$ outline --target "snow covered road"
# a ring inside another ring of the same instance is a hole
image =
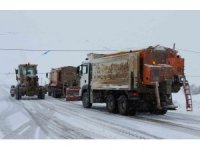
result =
[[[35,98],[24,98],[18,101],[10,97],[9,92],[9,87],[5,84],[0,84],[0,138],[9,138],[13,139],[20,138],[24,139],[29,138],[33,139],[37,138],[76,139],[150,139],[161,139],[165,138],[170,139],[189,139],[200,138],[200,115],[196,113],[185,113],[177,111],[173,111],[169,112],[165,115],[151,115],[147,113],[141,114],[134,116],[120,116],[122,115],[108,113],[106,110],[105,104],[96,104],[90,109],[84,109],[81,104],[81,102],[67,102],[63,99],[56,99],[46,96],[46,100],[38,100]]]

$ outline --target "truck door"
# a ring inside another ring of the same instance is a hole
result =
[[[81,75],[80,86],[83,91],[82,87],[83,88],[86,87],[84,88],[88,87],[88,86],[89,80],[88,82],[89,78],[89,65],[87,64],[82,64],[81,67]]]

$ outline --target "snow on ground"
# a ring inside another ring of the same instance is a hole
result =
[[[192,97],[193,111],[191,112],[187,112],[186,109],[186,102],[184,92],[182,88],[178,93],[172,95],[172,98],[174,102],[174,104],[178,106],[178,107],[177,111],[181,113],[185,113],[189,114],[198,115],[200,114],[200,94],[194,95],[192,95]]]
[[[33,121],[31,117],[23,107],[24,106],[22,106],[14,101],[14,99],[10,97],[9,93],[10,85],[8,84],[13,84],[9,78],[10,77],[2,75],[0,79],[0,138],[35,138],[34,134],[33,134],[37,129],[38,128],[37,124]],[[47,138],[49,137],[42,132],[41,132],[39,136],[36,137],[38,138]],[[26,136],[23,135],[26,134]]]
[[[9,80],[10,76],[4,76],[0,78],[0,138],[9,138],[14,139],[19,138],[24,139],[29,138],[33,139],[37,138],[76,139],[150,139],[199,139],[200,137],[200,112],[199,108],[200,104],[199,99],[200,95],[193,96],[194,112],[185,112],[185,99],[183,93],[173,94],[174,103],[179,106],[178,111],[170,111],[165,115],[154,115],[147,113],[140,113],[135,116],[122,116],[118,114],[112,114],[107,112],[106,109],[105,104],[96,104],[90,109],[84,109],[80,101],[71,102],[67,102],[63,99],[57,99],[46,96],[46,100],[38,100],[34,97],[25,97],[21,100],[17,101],[9,95],[10,84],[14,84]]]

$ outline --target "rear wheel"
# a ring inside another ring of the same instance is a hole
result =
[[[82,104],[84,108],[91,108],[92,106],[92,102],[91,104],[89,100],[89,96],[88,92],[84,92],[82,98]]]
[[[120,114],[123,115],[127,115],[129,112],[129,107],[130,107],[128,103],[128,99],[125,95],[121,95],[118,99],[118,109]]]
[[[117,102],[114,97],[113,94],[109,94],[106,99],[106,105],[108,112],[115,113],[117,112]]]

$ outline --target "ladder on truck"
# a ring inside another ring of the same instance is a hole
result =
[[[187,81],[185,76],[184,75],[183,82],[183,86],[186,102],[186,110],[188,111],[192,111],[192,99],[190,89],[189,82]]]

